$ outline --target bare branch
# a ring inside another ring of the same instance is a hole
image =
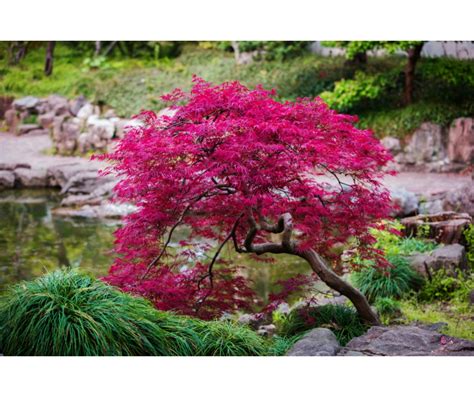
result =
[[[234,224],[230,232],[222,242],[219,246],[210,263],[208,268],[208,272],[199,279],[198,284],[198,291],[201,287],[201,283],[208,277],[210,282],[210,287],[208,291],[204,297],[197,302],[195,306],[196,308],[196,313],[198,312],[212,291],[214,287],[213,280],[213,267],[217,260],[223,248],[228,241],[234,236],[240,220],[243,215],[242,213],[237,219]]]

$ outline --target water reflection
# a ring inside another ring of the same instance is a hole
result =
[[[110,253],[113,243],[113,232],[117,225],[112,223],[81,219],[68,219],[52,216],[51,209],[58,203],[59,199],[57,192],[50,190],[14,190],[0,192],[0,288],[20,280],[31,279],[40,275],[47,271],[63,266],[79,266],[98,276],[105,274],[113,259]]]
[[[31,279],[62,266],[78,266],[98,276],[105,275],[114,258],[111,252],[113,245],[113,232],[118,226],[117,221],[109,221],[94,219],[66,218],[54,216],[51,211],[58,203],[60,199],[56,190],[25,190],[12,190],[0,192],[0,289],[17,281]],[[253,261],[246,255],[236,255],[229,246],[223,254],[224,259],[231,259],[238,264],[244,265],[243,270],[252,282],[258,295],[265,300],[270,292],[275,292],[278,288],[275,284],[276,280],[288,278],[309,270],[308,266],[299,259],[289,256],[275,256],[276,261],[272,263],[264,263]],[[177,236],[177,240],[183,236]]]

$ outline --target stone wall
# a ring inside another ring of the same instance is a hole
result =
[[[46,98],[38,98],[29,96],[17,99],[10,103],[10,107],[4,111],[5,127],[9,132],[19,135],[28,134],[32,135],[41,134],[49,134],[53,140],[56,153],[63,155],[70,155],[76,153],[84,154],[90,151],[106,151],[114,138],[121,138],[127,129],[137,124],[136,120],[118,118],[113,109],[103,109],[91,103],[81,96],[72,100],[56,95],[51,95]]]

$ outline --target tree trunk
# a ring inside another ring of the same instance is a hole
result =
[[[54,50],[56,42],[54,41],[49,41],[47,44],[45,62],[44,72],[46,76],[50,76],[52,74],[53,70],[54,54]]]
[[[313,270],[323,282],[336,291],[347,297],[354,305],[357,311],[365,323],[372,325],[380,325],[380,321],[376,313],[373,311],[364,295],[362,293],[339,277],[327,264],[324,259],[313,250],[306,250],[296,254],[308,262]]]
[[[231,41],[231,45],[233,49],[234,53],[235,60],[236,64],[239,64],[240,60],[240,49],[239,42],[237,41]]]
[[[351,68],[365,68],[367,64],[367,53],[366,51],[362,51],[355,54],[353,58],[345,61],[345,66]]]
[[[101,41],[95,41],[95,49],[94,56],[97,57],[100,55],[102,45],[101,47]]]
[[[26,55],[28,42],[14,42],[9,46],[8,51],[8,63],[11,65],[16,65],[20,63]]]
[[[418,44],[408,50],[408,61],[405,68],[405,78],[404,101],[406,105],[407,105],[412,103],[413,99],[414,81],[414,77],[416,65],[420,57],[423,44]]]

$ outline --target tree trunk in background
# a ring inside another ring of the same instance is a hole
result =
[[[26,55],[27,51],[27,46],[28,42],[14,42],[9,46],[8,53],[8,63],[11,65],[16,65],[21,62]]]
[[[353,58],[345,61],[345,66],[350,67],[365,68],[365,67],[367,63],[367,53],[368,52],[364,51],[363,52],[359,52],[355,54]]]
[[[348,298],[354,305],[357,311],[366,324],[373,325],[380,325],[380,321],[376,313],[373,311],[364,295],[359,291],[341,278],[335,273],[320,255],[313,250],[306,250],[296,254],[308,262],[313,270],[323,282],[336,291]]]
[[[100,55],[101,49],[101,41],[95,41],[95,49],[94,56],[97,57]]]
[[[231,41],[231,45],[233,49],[234,53],[235,59],[236,64],[239,64],[240,57],[240,53],[239,42],[237,41]]]
[[[53,70],[54,54],[54,50],[56,42],[54,41],[48,41],[47,44],[45,62],[44,72],[46,76],[50,76],[51,75]]]
[[[405,80],[404,101],[406,105],[411,104],[413,100],[414,82],[414,77],[416,65],[420,57],[423,44],[420,44],[413,47],[408,50],[408,61],[405,70]]]

